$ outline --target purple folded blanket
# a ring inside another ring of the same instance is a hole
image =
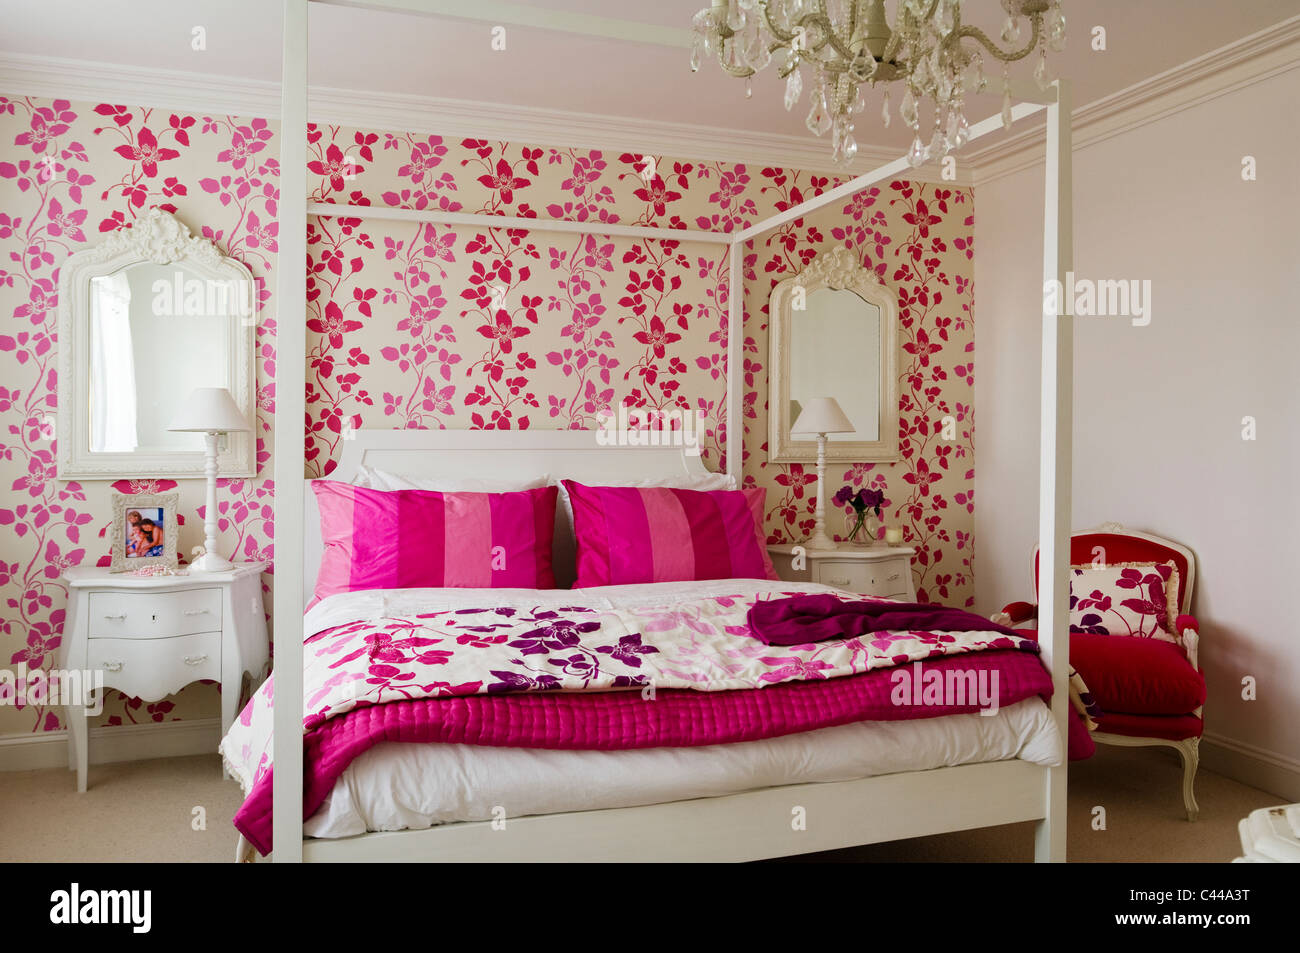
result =
[[[895,630],[951,631],[991,631],[1013,636],[1019,634],[978,615],[953,608],[923,604],[869,601],[844,601],[828,593],[804,595],[756,602],[749,611],[747,619],[752,634],[766,644],[788,646],[855,637],[868,632]]]

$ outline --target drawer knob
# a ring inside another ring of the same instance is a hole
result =
[[[828,584],[835,586],[847,586],[850,580],[846,578],[832,578],[828,579]]]
[[[188,665],[197,665],[208,659],[208,654],[202,654],[198,655],[185,656],[183,660]]]
[[[888,581],[896,581],[901,577],[901,573],[895,572],[888,577]]]
[[[184,610],[184,615],[189,616],[195,616],[205,614],[207,614],[211,611],[205,608],[199,609],[190,609]]]
[[[103,666],[107,671],[114,672],[120,671],[123,667],[124,663],[121,661],[106,661]]]
[[[124,621],[126,618],[126,614],[108,614],[103,617],[107,620],[114,621]]]

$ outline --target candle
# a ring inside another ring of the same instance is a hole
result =
[[[902,527],[896,526],[891,526],[886,528],[885,533],[885,539],[887,543],[892,546],[896,546],[902,544],[904,539]]]

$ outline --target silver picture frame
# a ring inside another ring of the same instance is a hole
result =
[[[179,494],[174,492],[154,494],[126,494],[113,491],[113,521],[110,533],[111,570],[126,571],[152,566],[178,567],[177,540],[179,505]],[[151,527],[159,527],[160,533],[150,532]],[[142,553],[141,546],[148,546]]]

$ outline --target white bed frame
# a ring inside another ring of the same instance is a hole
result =
[[[1022,821],[1036,820],[1035,860],[1065,861],[1066,765],[1046,768],[1019,761],[976,764],[844,782],[772,788],[737,795],[631,808],[521,818],[497,832],[489,823],[460,823],[419,831],[368,834],[340,840],[303,840],[302,623],[310,525],[305,509],[305,363],[284,358],[306,351],[306,218],[335,215],[489,228],[505,227],[729,245],[726,441],[728,471],[740,477],[742,425],[739,392],[743,322],[741,259],[748,241],[850,196],[876,182],[912,172],[904,156],[799,205],[733,233],[475,215],[307,202],[307,121],[308,7],[311,2],[414,14],[443,15],[609,36],[613,20],[572,14],[539,20],[539,12],[517,3],[475,4],[450,0],[284,0],[282,109],[277,410],[275,416],[276,545],[274,602],[277,696],[274,714],[273,856],[276,862],[376,860],[742,860],[793,854]],[[1052,582],[1039,592],[1040,646],[1054,684],[1052,711],[1064,747],[1067,723],[1068,589],[1072,404],[1072,318],[1043,313],[1039,547],[1042,576]],[[482,461],[493,473],[552,472],[543,462],[561,456],[589,479],[599,479],[600,470],[666,466],[661,455],[637,448],[596,448],[584,454],[568,432],[429,432],[393,431],[344,453],[385,469],[454,475]],[[1013,86],[1015,120],[1045,111],[1047,123],[1043,280],[1063,281],[1072,264],[1070,99],[1067,82],[1058,80],[1045,93],[1032,84]],[[973,124],[971,141],[1001,130],[1000,115]],[[429,450],[428,467],[409,468]],[[802,807],[807,829],[797,830],[798,808]],[[644,42],[678,42],[654,36]]]

